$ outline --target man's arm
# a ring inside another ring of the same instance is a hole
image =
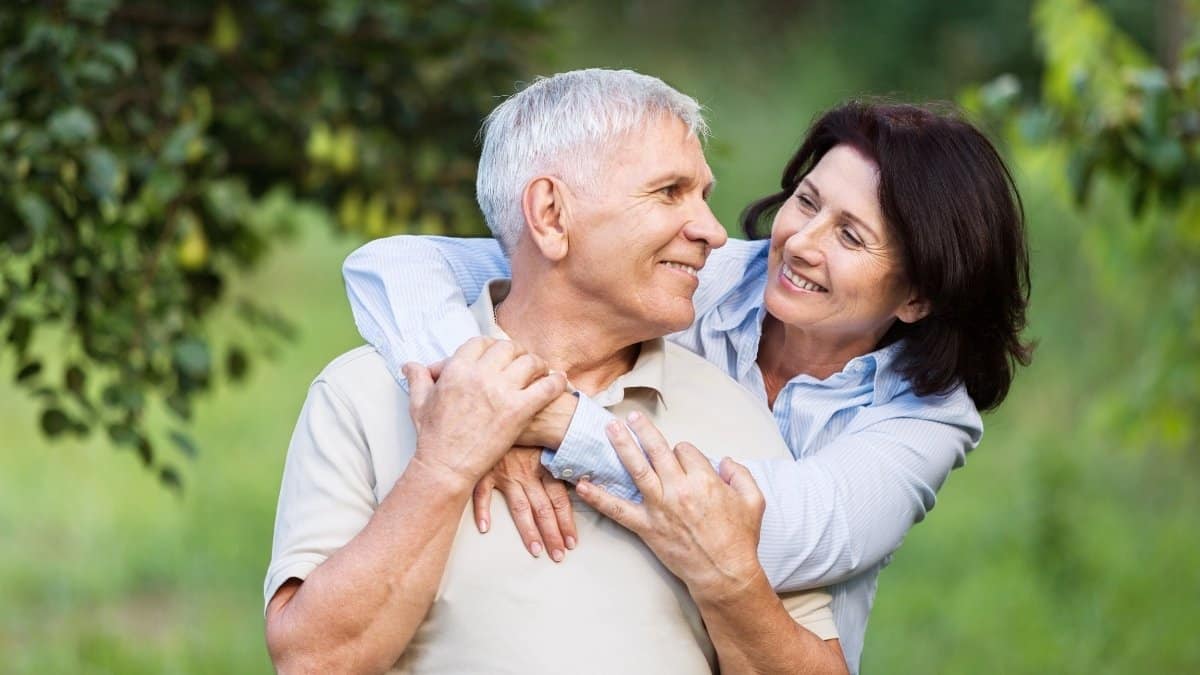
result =
[[[796,621],[779,600],[762,570],[758,568],[744,585],[732,585],[724,589],[709,589],[706,593],[692,592],[717,654],[722,675],[840,675],[849,672],[837,638],[825,640]]]
[[[277,519],[276,552],[268,584],[278,584],[284,574],[291,577],[273,592],[267,608],[267,643],[274,663],[281,672],[383,672],[398,659],[427,612],[443,572],[458,523],[475,482],[504,454],[532,415],[566,387],[562,375],[548,375],[544,362],[508,344],[478,337],[464,345],[446,365],[436,386],[425,368],[412,363],[408,371],[411,413],[417,444],[406,470],[372,513],[370,450],[350,408],[328,384],[313,388],[289,450]],[[312,560],[312,551],[335,550],[324,560]],[[464,424],[463,420],[492,420],[489,424]]]

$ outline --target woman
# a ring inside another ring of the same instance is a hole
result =
[[[1016,363],[1027,363],[1030,350],[1020,340],[1028,294],[1028,267],[1020,204],[1011,177],[989,141],[976,129],[952,115],[917,106],[849,103],[822,114],[784,170],[779,191],[748,206],[741,221],[751,237],[773,216],[770,240],[730,243],[712,254],[695,297],[697,320],[691,328],[671,338],[716,363],[769,404],[795,459],[746,463],[765,498],[758,555],[763,575],[777,591],[829,585],[846,661],[856,670],[878,572],[914,523],[922,519],[947,475],[977,443],[983,428],[976,411],[997,407],[1007,393]],[[418,349],[464,327],[454,310],[476,295],[485,279],[507,274],[503,257],[491,241],[400,238],[371,243],[347,259],[345,273],[360,330],[395,365],[409,358],[431,360]],[[697,522],[670,504],[648,502],[641,508],[614,500],[638,495],[636,487],[619,460],[636,461],[625,436],[612,436],[620,457],[610,450],[603,411],[583,397],[550,410],[535,437],[563,441],[545,463],[555,478],[587,477],[605,485],[613,500],[585,487],[581,494],[599,508],[659,517],[653,549],[691,537],[686,530]],[[529,469],[528,456],[512,458],[496,470],[514,513],[532,554],[540,553],[543,539],[557,561],[574,542],[567,513],[561,485]],[[650,457],[664,457],[651,429],[637,427]],[[753,517],[754,499],[747,497],[733,519]],[[405,279],[387,278],[382,270],[406,269]]]

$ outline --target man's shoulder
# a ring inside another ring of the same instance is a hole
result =
[[[766,411],[766,404],[719,367],[706,359],[685,348],[670,342],[666,342],[665,351],[665,366],[664,386],[669,390],[678,391],[702,391],[704,396],[714,402],[720,401]]]
[[[326,365],[313,381],[314,386],[321,383],[331,386],[343,397],[353,401],[373,401],[382,396],[393,397],[399,396],[406,397],[406,393],[389,371],[386,360],[373,346],[363,345],[343,353]]]

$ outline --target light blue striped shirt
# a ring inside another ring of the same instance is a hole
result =
[[[777,591],[828,586],[843,650],[852,672],[857,672],[878,575],[911,527],[935,505],[935,495],[952,469],[959,467],[982,435],[982,420],[962,386],[944,395],[918,397],[896,369],[897,344],[850,360],[843,370],[822,380],[806,375],[795,376],[778,394],[772,412],[795,459],[746,461],[767,501],[759,548],[760,561]],[[382,353],[396,377],[404,361],[432,362],[444,358],[479,330],[468,308],[489,279],[509,275],[508,264],[494,240],[401,236],[372,241],[350,255],[343,269],[355,321],[362,336]],[[700,286],[694,298],[697,322],[669,338],[717,364],[766,403],[765,385],[756,361],[765,309],[762,303],[768,242],[732,240],[714,252],[700,275]],[[592,475],[592,480],[625,497],[640,498],[602,431],[611,414],[586,397],[582,397],[560,449],[544,456],[544,463],[555,476]],[[726,454],[722,448],[706,447],[702,439],[690,439],[714,459]]]

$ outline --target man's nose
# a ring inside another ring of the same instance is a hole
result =
[[[728,237],[727,232],[712,212],[707,202],[701,202],[694,216],[689,222],[684,231],[685,236],[692,241],[704,241],[710,249],[719,248],[727,243]]]

